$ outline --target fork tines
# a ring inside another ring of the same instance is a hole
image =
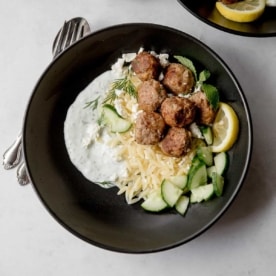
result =
[[[84,32],[83,31],[83,26],[80,27],[78,22],[75,22],[71,20],[69,22],[65,21],[57,37],[54,49],[53,48],[53,53],[54,57],[55,57],[62,52],[71,45],[82,37]]]

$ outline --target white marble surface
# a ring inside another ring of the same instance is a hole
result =
[[[276,38],[256,38],[242,37],[222,32],[204,24],[190,14],[175,0],[55,0],[42,1],[30,0],[21,1],[17,0],[0,1],[0,33],[1,37],[0,50],[0,152],[3,152],[19,132],[27,101],[36,82],[52,58],[51,49],[53,39],[57,31],[66,19],[77,16],[86,17],[94,30],[119,23],[134,22],[152,22],[170,26],[191,34],[213,48],[226,62],[237,76],[246,96],[252,113],[254,132],[254,147],[251,166],[244,185],[237,199],[221,220],[203,235],[187,244],[165,252],[142,255],[132,255],[110,252],[93,246],[75,237],[58,224],[43,207],[31,185],[22,187],[17,184],[14,170],[6,171],[0,167],[0,275],[6,276],[25,275],[140,275],[210,275],[214,276],[251,275],[276,275],[275,259],[276,255],[276,184],[276,126],[275,122],[276,90]]]

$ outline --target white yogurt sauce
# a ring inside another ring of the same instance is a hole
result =
[[[105,93],[114,79],[118,78],[118,74],[113,71],[107,71],[100,75],[85,88],[78,96],[71,106],[69,107],[64,125],[64,135],[66,147],[71,161],[80,172],[89,180],[99,184],[102,182],[114,182],[118,177],[126,174],[126,168],[125,161],[117,159],[117,148],[107,146],[107,144],[112,138],[105,128],[100,128],[97,122],[99,115],[99,109],[94,110],[90,107],[84,108],[87,103],[100,97],[98,101],[100,106]],[[104,184],[103,187],[108,187],[113,186]]]

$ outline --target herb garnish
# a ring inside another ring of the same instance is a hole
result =
[[[91,110],[96,110],[98,106],[100,96],[99,95],[96,99],[85,103],[84,109],[85,108],[91,107],[93,109]]]
[[[196,88],[198,88],[202,89],[206,96],[210,104],[215,110],[218,108],[219,102],[219,93],[216,87],[210,84],[205,83],[209,78],[211,74],[212,73],[206,69],[202,71],[197,76],[197,72],[193,63],[191,60],[185,57],[181,56],[175,56],[173,57],[181,63],[181,64],[185,66],[192,71],[195,77],[196,83]]]
[[[112,104],[117,97],[116,90],[122,90],[126,93],[133,97],[137,98],[137,92],[135,87],[131,80],[131,77],[129,72],[124,78],[118,79],[113,82],[110,90],[109,90],[107,95],[103,102],[103,104],[109,103]]]
[[[209,102],[213,109],[217,109],[219,105],[219,95],[218,91],[216,87],[212,85],[203,83],[202,85],[202,89],[204,92]]]
[[[186,66],[187,68],[191,70],[194,75],[194,76],[197,81],[197,72],[195,67],[192,61],[189,59],[185,57],[181,56],[174,56],[175,59],[179,61],[182,65]]]
[[[97,118],[97,123],[99,126],[103,126],[104,124],[104,119],[103,112],[101,112],[101,113],[98,119]]]
[[[201,72],[200,71],[198,83],[201,84],[207,80],[210,76],[211,74],[209,70],[206,69],[204,70]]]

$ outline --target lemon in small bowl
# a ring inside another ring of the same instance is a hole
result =
[[[221,14],[223,16],[227,19],[233,21],[242,23],[255,21],[257,19],[262,15],[265,9],[266,4],[266,0],[242,0],[244,1],[239,1],[235,3],[229,4],[225,4],[221,2],[216,2],[216,7],[217,9]]]

